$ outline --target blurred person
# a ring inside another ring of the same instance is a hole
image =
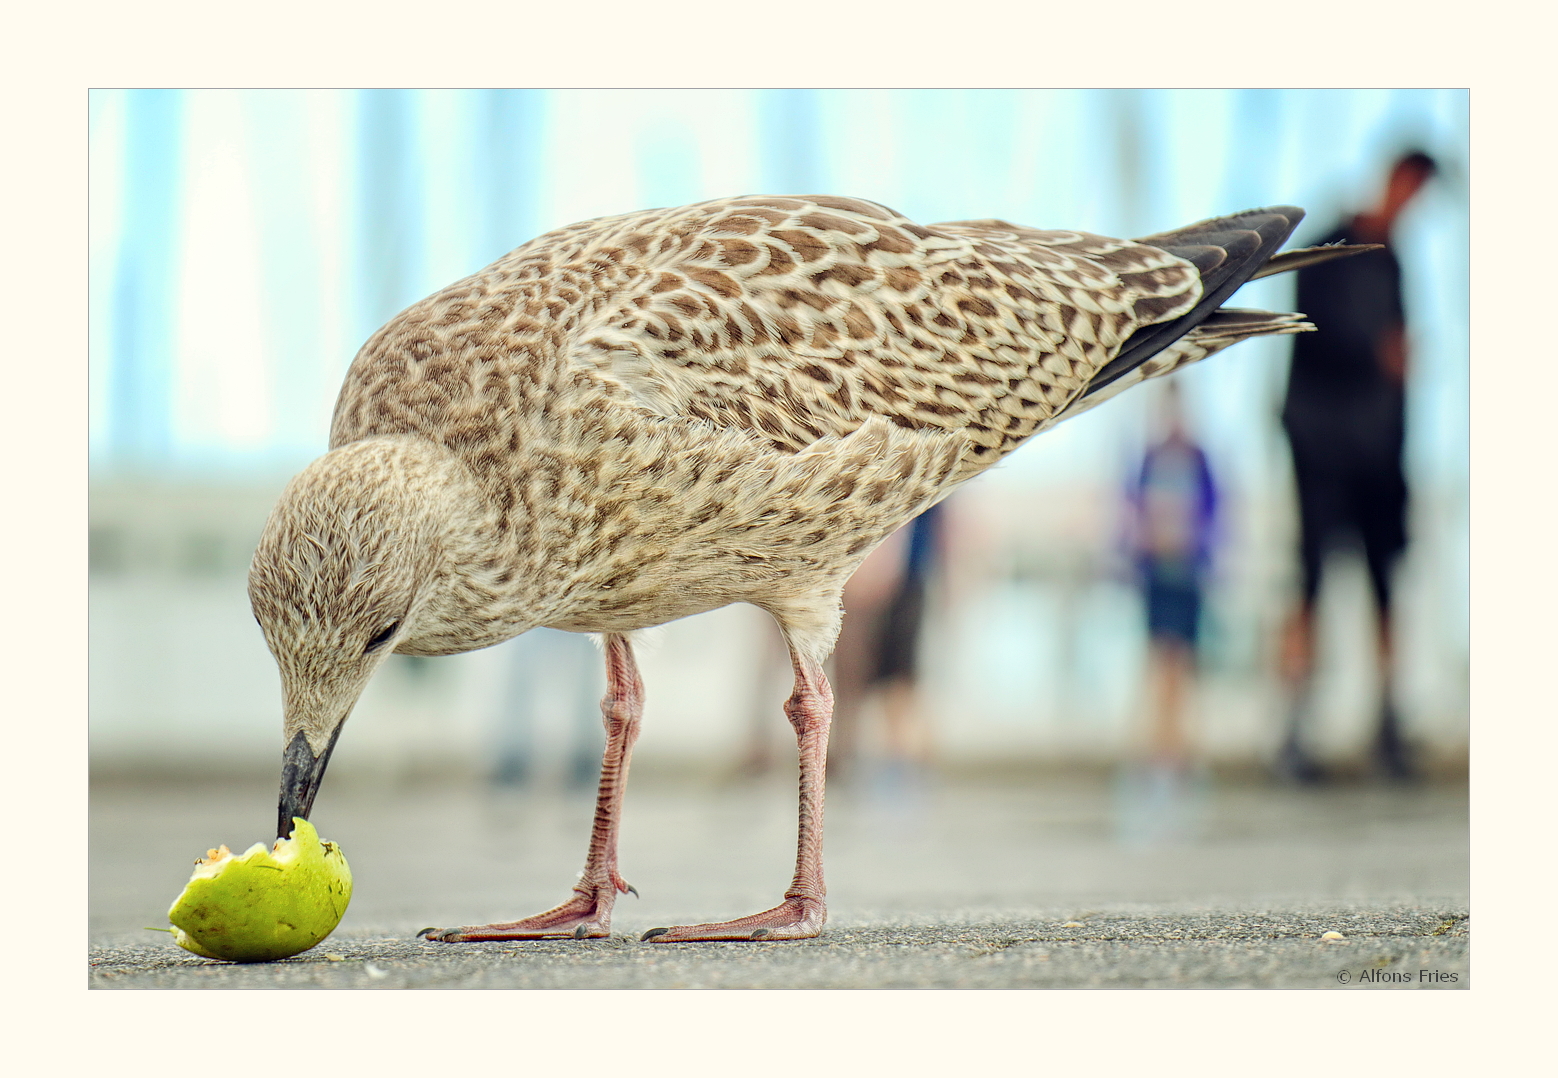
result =
[[[1178,383],[1170,380],[1160,398],[1157,440],[1147,449],[1127,494],[1127,547],[1144,603],[1149,638],[1147,731],[1144,760],[1128,763],[1122,772],[1120,825],[1123,837],[1148,840],[1180,837],[1190,824],[1192,786],[1196,784],[1187,723],[1187,700],[1194,689],[1201,610],[1212,559],[1219,493],[1205,452],[1188,433]]]
[[[1400,266],[1389,245],[1398,217],[1438,169],[1433,158],[1415,150],[1394,161],[1376,206],[1345,220],[1318,242],[1383,243],[1386,249],[1298,271],[1296,305],[1318,329],[1295,337],[1282,422],[1291,446],[1300,517],[1301,599],[1283,627],[1281,670],[1288,696],[1286,728],[1278,759],[1278,772],[1300,783],[1322,782],[1326,775],[1305,746],[1304,729],[1311,709],[1315,645],[1315,607],[1326,555],[1349,534],[1361,540],[1376,611],[1375,657],[1381,689],[1372,752],[1374,763],[1390,778],[1409,779],[1415,770],[1402,735],[1392,684],[1394,637],[1391,609],[1391,575],[1407,540],[1405,524],[1408,493],[1402,465],[1405,389],[1408,361]]]
[[[886,794],[911,793],[923,785],[931,754],[931,739],[918,694],[918,656],[929,582],[943,556],[945,503],[927,509],[866,559],[844,588],[845,617],[834,655],[835,713],[829,757],[830,771],[847,774],[862,764],[866,707],[878,698],[882,706],[882,758],[874,776]]]

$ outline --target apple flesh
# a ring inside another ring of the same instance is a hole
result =
[[[274,961],[302,953],[325,939],[339,924],[351,897],[352,877],[344,855],[335,843],[321,841],[310,822],[295,816],[291,838],[278,839],[269,851],[261,842],[237,856],[223,845],[199,860],[188,884],[169,910],[169,920],[175,927],[175,940],[181,947],[205,957],[236,962]]]

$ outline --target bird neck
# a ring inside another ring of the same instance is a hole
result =
[[[512,529],[503,527],[496,503],[459,456],[441,444],[413,435],[371,437],[336,450],[332,454],[350,452],[362,462],[373,461],[373,466],[353,468],[360,483],[353,497],[364,506],[392,513],[402,542],[416,548],[409,552],[424,569],[418,588],[419,598],[409,634],[396,650],[406,654],[447,655],[500,643],[539,623],[543,596],[526,594],[527,576],[516,573],[503,537]]]

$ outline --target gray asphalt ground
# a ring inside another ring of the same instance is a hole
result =
[[[1184,835],[1150,842],[1120,831],[1119,792],[1107,779],[1070,776],[945,779],[916,794],[846,786],[830,792],[827,839],[830,922],[821,939],[786,943],[649,944],[638,939],[647,928],[743,915],[776,903],[793,867],[794,791],[783,776],[726,784],[637,775],[627,797],[621,852],[622,873],[643,895],[619,900],[610,940],[448,945],[416,940],[418,928],[510,919],[545,909],[564,898],[582,862],[592,806],[589,795],[495,790],[477,784],[412,786],[327,780],[313,819],[323,835],[342,844],[354,871],[354,902],[336,933],[312,951],[280,963],[236,965],[200,959],[143,927],[162,925],[196,858],[219,841],[237,849],[267,837],[274,810],[274,780],[259,776],[213,785],[95,782],[91,801],[89,980],[94,988],[1324,988],[1366,992],[1469,987],[1469,847],[1465,783],[1290,790],[1253,780],[1210,782]]]

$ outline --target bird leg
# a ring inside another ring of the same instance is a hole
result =
[[[773,941],[818,937],[827,918],[822,862],[824,787],[828,736],[833,706],[832,692],[820,666],[792,654],[796,686],[784,709],[798,737],[800,771],[798,852],[795,876],[780,905],[757,914],[725,922],[652,929],[641,938],[661,942],[732,940],[756,940]]]
[[[608,936],[612,911],[617,892],[638,894],[617,872],[618,828],[632,745],[638,736],[644,696],[643,687],[627,636],[609,633],[606,638],[607,692],[601,704],[607,735],[593,829],[585,867],[570,899],[555,908],[519,921],[448,929],[426,929],[418,935],[434,941],[455,942],[550,938],[554,937],[599,938]]]

